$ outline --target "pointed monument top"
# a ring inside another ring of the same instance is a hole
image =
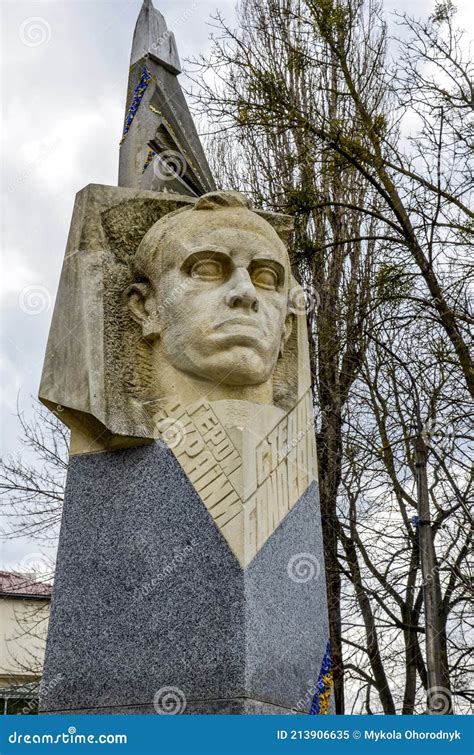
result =
[[[178,79],[181,68],[174,35],[168,29],[163,15],[154,8],[152,0],[143,0],[133,38],[123,133],[120,145],[119,172],[119,185],[149,190],[173,192],[197,197],[215,189],[215,184],[198,134]]]
[[[130,65],[147,56],[155,60],[173,73],[177,74],[181,73],[181,67],[174,35],[167,27],[164,17],[153,5],[152,0],[144,0],[136,24],[133,40]]]

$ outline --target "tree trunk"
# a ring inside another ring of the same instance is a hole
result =
[[[416,439],[415,447],[418,514],[418,526],[420,549],[420,558],[422,570],[426,637],[426,661],[428,686],[427,705],[427,712],[431,714],[444,713],[452,713],[451,693],[447,686],[446,661],[446,654],[442,647],[441,637],[443,633],[442,618],[442,604],[439,577],[439,568],[436,560],[430,514],[427,472],[427,447],[420,432]]]
[[[358,603],[361,611],[365,626],[367,643],[367,652],[379,697],[383,707],[384,715],[395,715],[396,711],[388,680],[386,676],[378,642],[376,624],[369,599],[364,588],[360,571],[355,543],[341,532],[341,538],[344,545],[352,582],[354,586]]]

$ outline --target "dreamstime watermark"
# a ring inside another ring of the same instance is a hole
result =
[[[32,16],[23,20],[19,27],[18,32],[19,39],[25,46],[33,48],[46,44],[50,41],[52,33],[51,27],[47,20],[42,17]]]
[[[306,425],[302,428],[292,440],[283,445],[283,446],[278,452],[277,456],[278,464],[289,455],[292,450],[296,449],[300,441],[306,436],[309,431],[314,431],[314,423],[312,415],[307,421]]]
[[[443,687],[434,687],[427,690],[427,706],[428,710],[431,714],[442,715],[448,714],[452,709],[452,696],[449,690]]]
[[[173,34],[172,30],[166,29],[152,44],[149,49],[141,48],[145,57],[150,52],[155,55],[159,49]],[[177,29],[189,19],[192,14],[197,10],[197,3],[195,2],[183,11],[177,18],[173,20],[173,29]]]
[[[184,693],[180,688],[172,686],[164,686],[157,691],[154,696],[153,703],[154,708],[157,714],[162,715],[177,715],[185,712],[187,705],[187,701]]]
[[[307,552],[303,552],[293,555],[289,560],[287,566],[287,573],[290,579],[296,583],[306,583],[319,578],[321,568],[319,561],[314,554]]]
[[[306,691],[304,697],[299,698],[293,707],[297,711],[301,713],[307,713],[311,707],[315,693],[316,689],[316,682],[312,679],[308,679],[307,682]]]
[[[165,311],[166,308],[174,304],[191,285],[191,280],[187,279],[181,283],[173,288],[163,301],[163,302],[159,304],[157,308],[157,312],[161,313]]]
[[[41,692],[40,692],[42,700],[45,700],[54,690],[64,679],[64,675],[60,673],[55,676],[47,682],[42,681],[41,686]],[[23,715],[34,714],[37,712],[37,699],[32,699],[22,708],[21,712]]]
[[[161,438],[170,449],[175,449],[183,442],[186,435],[186,428],[183,423],[179,420],[170,417],[160,419],[156,422],[155,426]]]
[[[77,733],[76,726],[69,726],[67,732],[62,732],[53,734],[49,733],[35,733],[31,734],[14,731],[9,735],[8,740],[10,744],[78,744],[122,744],[126,745],[128,741],[127,735],[114,733],[110,734],[85,734]]]
[[[50,292],[46,287],[38,285],[30,285],[23,288],[19,295],[19,299],[18,300],[20,308],[25,314],[32,315],[37,315],[49,310],[51,306],[52,300]]]
[[[438,579],[439,579],[439,575],[441,571],[441,567],[439,565],[435,565],[431,571],[426,575],[421,584],[421,587],[425,587],[427,586],[437,578]]]
[[[312,287],[304,289],[298,285],[289,290],[289,301],[293,312],[297,315],[307,315],[315,311],[320,306],[320,298],[318,292]]]
[[[186,173],[187,167],[187,161],[181,153],[175,150],[166,150],[158,154],[157,154],[153,162],[153,169],[156,177],[163,181],[170,181],[181,177]]]
[[[429,419],[423,424],[422,435],[423,439],[427,446],[433,449],[437,447],[442,450],[452,443],[452,440],[454,436],[454,429],[448,422],[439,420]]]
[[[23,556],[12,571],[20,575],[31,576],[36,579],[54,575],[55,565],[53,559],[40,552],[33,552]]]
[[[144,598],[146,597],[157,588],[160,583],[169,577],[180,567],[186,562],[194,548],[198,546],[198,541],[192,539],[189,543],[180,548],[175,550],[172,557],[165,565],[159,573],[152,579],[139,587],[136,598]]]
[[[29,180],[32,175],[41,165],[53,151],[53,146],[48,147],[44,144],[39,147],[39,153],[36,159],[30,161],[27,167],[20,171],[8,185],[8,192],[13,193],[22,185]]]

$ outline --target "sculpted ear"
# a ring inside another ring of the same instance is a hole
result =
[[[292,332],[294,323],[295,315],[293,311],[289,308],[286,316],[283,328],[281,341],[280,348],[280,357],[284,356],[284,348]]]
[[[125,294],[129,310],[133,319],[141,326],[143,337],[148,340],[153,340],[159,337],[160,333],[160,327],[159,316],[154,291],[151,285],[148,281],[132,283],[126,290]]]

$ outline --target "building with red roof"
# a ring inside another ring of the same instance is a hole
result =
[[[38,692],[42,671],[52,589],[51,583],[35,576],[8,571],[0,571],[0,713],[37,713]]]

